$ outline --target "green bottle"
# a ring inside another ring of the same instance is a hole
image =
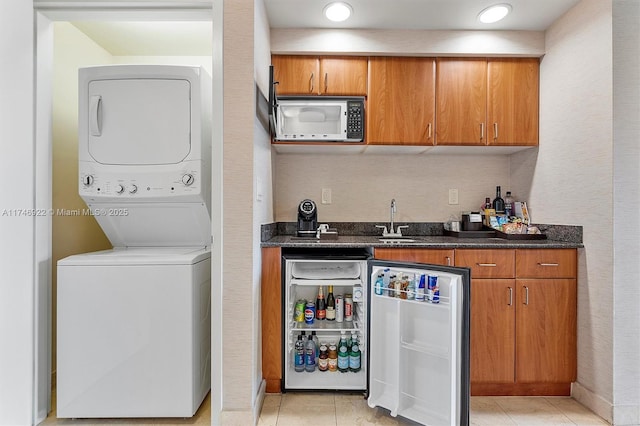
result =
[[[343,330],[338,347],[338,370],[343,373],[349,372],[349,351],[346,337]]]

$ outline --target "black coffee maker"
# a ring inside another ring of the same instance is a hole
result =
[[[302,237],[315,237],[318,228],[317,219],[317,210],[315,202],[309,199],[304,199],[299,205],[298,209],[297,232],[297,236]]]

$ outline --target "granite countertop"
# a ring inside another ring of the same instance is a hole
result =
[[[402,231],[405,236],[415,240],[411,242],[405,241],[392,243],[380,241],[380,230],[375,227],[376,223],[349,222],[329,225],[338,229],[338,239],[312,239],[295,237],[295,223],[281,223],[262,225],[262,247],[311,248],[361,248],[366,247],[445,248],[584,248],[582,241],[582,227],[578,226],[558,225],[537,225],[547,237],[547,239],[535,240],[513,240],[494,237],[484,238],[462,238],[444,235],[444,229],[441,223],[412,223],[407,231]]]

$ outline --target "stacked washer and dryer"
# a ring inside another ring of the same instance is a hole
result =
[[[201,67],[142,65],[114,65],[79,69],[79,193],[89,208],[81,213],[94,216],[114,247],[110,250],[74,255],[58,261],[57,298],[57,416],[61,418],[192,417],[210,389],[211,189],[211,79]]]

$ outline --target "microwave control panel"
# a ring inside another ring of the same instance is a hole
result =
[[[364,100],[349,100],[347,103],[347,139],[364,140]]]

